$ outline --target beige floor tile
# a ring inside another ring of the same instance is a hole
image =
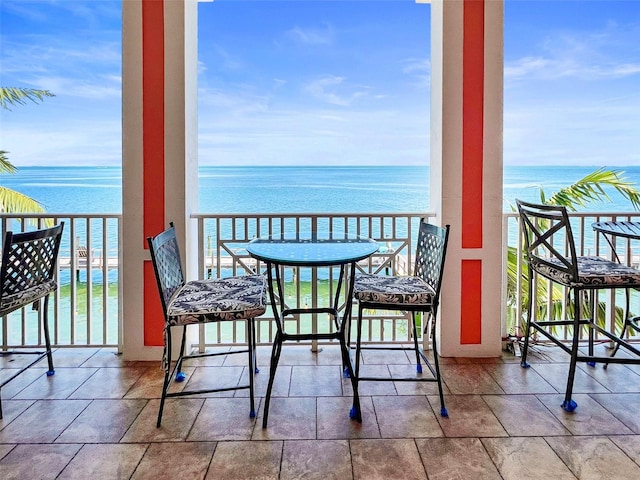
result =
[[[294,345],[294,344],[285,342],[283,345],[279,361],[279,366],[282,365],[294,366],[299,365],[317,365],[317,357],[323,353],[321,352],[313,352],[310,345]],[[270,362],[266,362],[261,365],[267,366]],[[271,354],[269,353],[269,359]]]
[[[289,395],[289,391],[291,379],[291,371],[293,367],[284,365],[279,365],[276,371],[272,393],[272,397],[285,397]],[[269,377],[269,367],[263,367],[259,373],[254,375],[254,393],[255,397],[266,396]],[[246,390],[239,390],[235,392],[235,397],[249,397],[249,389]],[[243,383],[248,383],[248,368],[244,368],[240,382]]]
[[[132,444],[127,445],[121,444],[88,444],[83,446],[73,459],[57,478],[61,480],[68,480],[72,479],[83,480],[97,478],[104,480],[121,480],[129,479],[147,449],[147,445],[142,444],[138,445]]]
[[[538,395],[539,400],[543,403],[552,414],[561,421],[572,435],[588,435],[629,434],[633,432],[596,401],[586,394],[578,394],[573,396],[573,400],[578,404],[578,408],[570,413],[565,411],[561,406],[564,399],[564,394],[558,394],[554,395]]]
[[[283,445],[283,441],[269,441],[267,442],[221,442],[217,444],[206,479],[211,480],[237,480],[256,479],[267,480],[272,479],[277,480],[279,476]]]
[[[640,478],[640,467],[637,465],[610,440],[605,437],[554,437],[545,439],[556,453],[580,480],[599,480],[607,478],[619,480],[634,480]]]
[[[503,390],[507,394],[522,394],[545,393],[558,393],[534,368],[523,368],[518,364],[498,364],[484,365],[484,369],[488,372]]]
[[[352,478],[352,473],[349,443],[345,440],[303,440],[301,441],[285,441],[282,456],[280,480],[347,480]]]
[[[618,436],[609,436],[610,440],[614,443],[632,459],[636,464],[640,465],[640,436],[636,435],[620,435]]]
[[[200,480],[204,479],[216,446],[215,442],[197,442],[173,443],[154,443],[149,446],[130,480],[157,480],[161,478],[176,479]]]
[[[16,445],[14,444],[0,444],[0,460],[2,460]]]
[[[0,431],[13,420],[21,414],[35,402],[35,400],[6,400],[2,399],[2,409],[3,417],[0,421]]]
[[[595,368],[584,364],[579,364],[578,367],[596,380],[600,384],[604,386],[609,391],[616,393],[629,393],[631,392],[640,393],[640,375],[622,364],[611,364],[605,369],[602,364],[596,364]]]
[[[55,374],[51,376],[41,376],[14,397],[14,399],[64,399],[68,398],[86,381],[98,370],[94,368],[56,368]]]
[[[183,391],[194,390],[201,390],[237,387],[240,383],[243,367],[238,366],[232,367],[196,367],[194,372],[188,375]],[[233,397],[235,392],[232,389],[227,391],[203,394],[197,394],[196,397]]]
[[[117,353],[117,348],[101,348],[85,361],[82,363],[82,367],[94,367],[98,368],[107,367],[113,367],[124,368],[128,367],[139,368],[147,368],[158,365],[157,361],[149,362],[151,361],[125,361],[123,355]]]
[[[55,443],[117,443],[129,428],[146,404],[147,400],[141,399],[119,400],[103,400],[99,399],[92,402],[65,430],[57,439]]]
[[[381,381],[360,381],[358,389],[361,396],[386,395],[397,395],[397,391],[394,382],[385,380]],[[391,379],[391,374],[387,365],[374,364],[368,365],[362,364],[360,367],[359,377],[365,377]],[[353,390],[350,381],[343,383],[343,387],[344,395],[352,396]]]
[[[640,433],[640,415],[637,414],[637,410],[640,400],[640,394],[631,393],[627,394],[591,394],[590,397],[594,399],[632,431],[635,433]]]
[[[417,439],[416,443],[430,480],[467,479],[492,480],[500,480],[501,478],[496,468],[479,439],[475,438],[431,438],[429,439]]]
[[[406,438],[439,437],[444,435],[426,396],[386,396],[380,397],[376,396],[372,398],[382,438]]]
[[[342,370],[340,366],[320,366],[315,365],[311,366],[293,366],[292,370],[289,396],[338,396],[342,395],[341,379],[342,377]]]
[[[407,479],[426,480],[427,476],[415,443],[413,439],[360,439],[350,441],[354,479],[359,480],[402,480]]]
[[[84,398],[88,399],[113,398],[122,398],[146,371],[146,367],[136,367],[118,368],[108,367],[106,368],[100,368],[75,391],[71,394],[69,398]]]
[[[557,418],[549,412],[548,408],[533,395],[488,395],[482,397],[510,436],[532,436],[555,435],[566,435],[570,433]]]
[[[166,400],[164,408],[161,427],[156,429],[156,424],[160,400],[150,400],[123,437],[120,442],[153,442],[184,441],[189,433],[204,402],[203,398],[171,398]]]
[[[321,397],[317,399],[317,437],[320,439],[344,439],[367,438],[380,438],[380,433],[371,397],[360,397],[361,408],[362,412],[362,423],[352,420],[349,415],[353,404],[353,399],[350,397]]]
[[[187,438],[188,441],[240,440],[250,440],[257,420],[249,416],[249,400],[242,398],[207,398],[204,403]],[[256,398],[256,412],[259,406],[260,398]]]
[[[84,363],[99,351],[101,349],[95,348],[57,348],[53,355],[53,361],[55,369],[59,367],[70,368],[84,367]],[[44,365],[41,360],[40,365],[45,367],[46,363]]]
[[[503,394],[504,392],[496,382],[483,367],[483,365],[469,364],[471,365],[453,365],[443,365],[441,369],[442,376],[450,392],[456,394]]]
[[[401,378],[416,379],[417,381],[397,381],[393,383],[398,395],[423,395],[438,394],[438,385],[427,366],[423,365],[423,374],[417,374],[415,364],[410,365],[390,365],[388,367],[393,378]],[[444,395],[450,392],[443,379],[442,384]],[[420,378],[431,379],[435,381],[419,381]]]
[[[446,437],[477,437],[494,436],[499,437],[508,435],[496,417],[481,396],[475,395],[450,395],[445,397],[446,407],[450,416],[445,418],[438,414],[436,418],[439,423]],[[435,411],[440,412],[440,401],[438,396],[427,396],[428,399]]]
[[[316,356],[316,361],[317,365],[338,365],[342,367],[342,359],[341,350],[338,345],[321,345],[319,351]]]
[[[510,437],[512,438],[486,438],[480,439],[504,480],[575,480],[574,476],[569,469],[542,438]]]
[[[268,370],[270,364],[271,346],[260,346],[256,348],[258,368],[262,371],[264,369]],[[223,366],[240,366],[244,367],[248,365],[248,356],[247,352],[242,354],[237,354],[227,355],[223,357]]]
[[[24,444],[26,445],[18,445],[0,460],[0,477],[3,480],[18,480],[37,479],[41,480],[56,479],[59,474],[76,454],[82,445]]]
[[[89,404],[89,400],[40,400],[36,402],[0,431],[0,443],[12,443],[16,442],[27,443],[52,443],[64,430]]]
[[[148,368],[133,386],[129,389],[124,398],[144,398],[148,399],[161,397],[164,378],[164,371],[160,368],[160,364],[158,361],[155,366]],[[170,392],[176,392],[183,391],[187,382],[173,382],[169,389]],[[194,369],[185,367],[183,370],[187,377],[193,373]]]
[[[415,360],[412,352],[407,352],[400,350],[387,350],[380,348],[374,348],[370,349],[361,349],[361,356],[363,364],[379,364],[383,365],[400,364],[410,364],[416,361]],[[408,355],[412,355],[413,361],[410,361]]]
[[[564,393],[566,390],[569,368],[569,364],[553,363],[547,364],[532,364],[531,368],[535,369],[549,383],[559,392]],[[606,393],[608,390],[580,368],[576,368],[573,389],[573,393]]]
[[[248,353],[226,355],[231,351],[231,347],[209,347],[205,349],[204,354],[215,354],[215,355],[203,357],[199,357],[185,360],[183,364],[187,367],[196,367],[207,366],[211,367],[216,366],[243,366],[248,364]],[[228,361],[229,358],[237,359],[239,363],[235,364]],[[200,354],[197,350],[192,352],[192,354]],[[233,348],[236,350],[240,350],[242,348]]]
[[[20,374],[3,387],[1,391],[2,400],[10,399],[26,388],[36,380],[42,377],[46,377],[46,370],[41,368],[33,368],[33,367],[26,370]],[[0,382],[5,380],[12,376],[20,370],[18,369],[4,369],[4,367],[0,369],[0,373],[4,375]]]
[[[262,429],[262,419],[264,404],[264,400],[261,404],[261,411],[257,420],[257,424],[252,437],[253,440],[281,440],[316,439],[316,397],[294,397],[288,398],[272,397],[268,420],[268,425],[266,429]]]

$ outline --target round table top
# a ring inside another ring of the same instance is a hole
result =
[[[630,221],[604,221],[600,222],[596,222],[591,225],[593,229],[602,233],[607,234],[634,239],[640,239],[640,222]]]
[[[276,234],[266,237],[256,238],[247,245],[247,250],[253,257],[266,262],[292,266],[321,266],[342,265],[367,258],[378,250],[380,244],[369,238],[352,234],[325,232],[286,232],[282,234]]]

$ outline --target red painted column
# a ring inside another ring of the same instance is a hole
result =
[[[462,243],[462,249],[481,249],[483,245],[483,173],[484,151],[484,26],[484,0],[465,0],[463,9],[463,38],[462,103],[463,107],[462,144]],[[461,266],[461,285],[460,340],[461,344],[480,344],[482,339],[482,260],[472,259],[464,259]]]
[[[143,248],[148,248],[146,237],[155,235],[165,229],[165,105],[164,101],[165,91],[165,61],[164,0],[142,0],[142,67],[143,177],[143,239]],[[144,260],[144,346],[163,346],[163,337],[164,319],[151,260]]]

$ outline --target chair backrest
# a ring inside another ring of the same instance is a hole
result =
[[[13,297],[12,306],[16,308],[20,307],[19,297],[28,298],[32,301],[42,297],[56,288],[55,276],[57,259],[59,251],[64,223],[60,224],[51,228],[21,233],[6,232],[2,252],[0,272],[0,305],[6,306],[4,301],[9,297]],[[22,293],[31,291],[28,296]],[[34,294],[36,288],[40,293]]]
[[[185,284],[185,280],[182,267],[179,248],[173,223],[170,223],[170,227],[156,236],[147,238],[152,261],[164,312],[166,313],[168,303],[175,292]]]
[[[429,284],[435,293],[433,301],[433,309],[436,310],[438,305],[444,269],[450,226],[440,227],[428,223],[421,219],[416,252],[414,270],[414,275],[420,277]]]
[[[574,239],[567,211],[565,207],[524,202],[516,199],[525,247],[525,254],[530,267],[535,271],[545,276],[545,272],[550,269],[558,273],[562,273],[569,281],[578,282],[578,275],[577,260]]]

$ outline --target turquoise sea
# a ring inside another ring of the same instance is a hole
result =
[[[429,212],[429,168],[405,166],[392,167],[215,167],[200,167],[199,184],[199,212],[204,213],[248,213],[375,212]],[[122,213],[121,187],[122,175],[120,167],[21,167],[16,175],[0,174],[0,185],[13,189],[39,200],[51,213]],[[596,170],[599,167],[506,166],[504,172],[504,209],[509,212],[515,198],[538,200],[540,186],[548,195]],[[584,211],[632,211],[632,206],[615,192],[609,192],[613,203],[589,205]],[[640,187],[640,167],[606,167],[624,172],[626,178]]]

